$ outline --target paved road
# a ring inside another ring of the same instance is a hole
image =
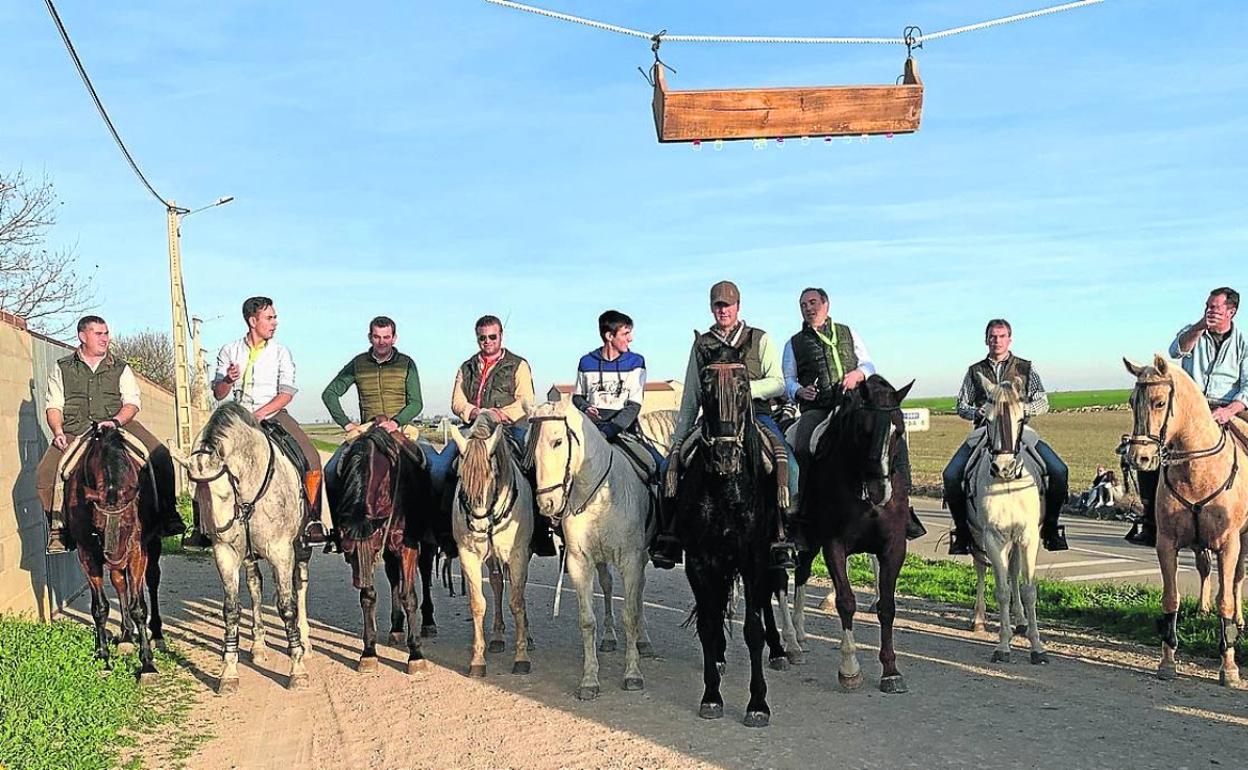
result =
[[[1115,521],[1101,521],[1072,516],[1063,518],[1070,550],[1054,554],[1041,549],[1038,563],[1040,576],[1083,582],[1125,582],[1161,585],[1161,578],[1155,552],[1151,549],[1128,544],[1122,539],[1130,527],[1130,523]],[[970,557],[951,557],[947,555],[947,538],[951,523],[947,511],[941,510],[939,501],[924,498],[915,500],[917,510],[928,531],[928,535],[910,544],[911,551],[925,557],[951,559],[968,562]],[[1198,578],[1192,552],[1186,551],[1180,554],[1180,589],[1184,596],[1192,594],[1197,590]]]

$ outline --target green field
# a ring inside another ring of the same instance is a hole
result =
[[[1094,390],[1049,392],[1050,409],[1057,411],[1091,407],[1121,405],[1126,404],[1131,392],[1128,388],[1119,390]],[[919,398],[906,399],[905,407],[927,408],[935,412],[951,413],[956,409],[955,397],[950,396]]]

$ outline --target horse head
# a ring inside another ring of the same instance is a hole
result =
[[[1156,471],[1160,468],[1174,438],[1183,428],[1188,409],[1198,402],[1208,412],[1207,404],[1185,372],[1173,366],[1165,357],[1157,353],[1151,366],[1137,364],[1125,358],[1123,362],[1129,373],[1137,378],[1130,400],[1133,413],[1133,434],[1124,437],[1125,459],[1132,466],[1145,471]]]
[[[462,457],[459,473],[458,498],[466,512],[477,518],[488,517],[499,499],[512,484],[512,463],[502,425],[489,411],[481,410],[472,424],[469,433],[466,437],[457,429],[451,429],[450,434]]]
[[[709,449],[709,466],[714,473],[721,476],[734,475],[741,472],[744,466],[747,427],[752,427],[753,415],[749,378],[739,350],[728,346],[721,346],[701,368],[699,375],[702,415],[701,439]]]
[[[913,386],[913,381],[898,391],[883,376],[873,375],[862,384],[857,392],[851,390],[848,404],[850,419],[848,441],[858,449],[848,454],[859,464],[856,469],[863,482],[863,497],[874,506],[884,505],[892,498],[892,475],[897,454],[905,433],[904,418],[901,411],[901,404]]]
[[[1024,424],[1026,420],[1022,398],[1026,385],[1019,379],[1006,379],[996,385],[979,373],[980,384],[988,398],[984,413],[990,450],[990,471],[993,478],[1004,480],[1015,480],[1021,478],[1025,470],[1021,450]]]
[[[138,503],[141,487],[138,465],[130,456],[121,432],[113,428],[100,429],[96,427],[88,439],[89,443],[82,460],[79,473],[81,498],[91,505],[91,527],[103,536],[103,550],[105,558],[109,563],[117,563],[123,560],[132,547],[140,528]]]
[[[529,412],[530,433],[529,446],[536,474],[536,495],[539,512],[547,516],[558,516],[568,505],[572,483],[585,460],[585,424],[580,410],[560,400],[543,404]]]

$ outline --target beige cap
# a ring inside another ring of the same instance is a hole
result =
[[[740,293],[737,286],[730,281],[725,280],[717,283],[712,286],[710,292],[710,304],[721,303],[732,305],[738,304],[740,300]]]

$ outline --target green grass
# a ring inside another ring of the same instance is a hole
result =
[[[162,555],[200,555],[198,551],[188,551],[181,545],[182,536],[173,536],[162,538]],[[179,513],[189,532],[193,526],[193,514],[192,499],[189,494],[183,494],[178,497],[177,506]]]
[[[138,666],[137,653],[114,659],[114,670],[106,676],[102,663],[93,659],[94,630],[83,624],[66,620],[44,625],[13,616],[0,615],[0,766],[12,770],[102,770],[116,766],[126,752],[149,736],[165,733],[161,744],[173,742],[161,767],[180,763],[205,736],[191,735],[181,727],[192,702],[193,682],[180,666],[181,659],[175,655],[158,653],[156,665],[162,673],[159,683],[140,689],[135,677]],[[127,767],[142,767],[138,759],[128,762]]]
[[[332,452],[336,451],[341,442],[334,442],[311,437],[311,442],[318,450],[332,453]]]
[[[1155,623],[1161,616],[1161,589],[1137,584],[1087,584],[1040,578],[1038,582],[1037,615],[1041,621],[1056,621],[1084,627],[1126,640],[1155,646],[1159,641]],[[898,580],[897,593],[966,608],[973,608],[976,576],[973,566],[950,561],[926,559],[909,553]],[[1218,656],[1218,634],[1216,617],[1198,614],[1196,599],[1189,597],[1182,601],[1179,612],[1180,650],[1190,655],[1213,657]],[[866,555],[855,555],[850,561],[850,579],[854,585],[871,587],[873,577]],[[995,612],[994,582],[991,570],[987,578],[986,601],[991,611]],[[819,555],[813,567],[814,574],[827,578],[826,566]]]
[[[1061,391],[1048,393],[1051,410],[1057,411],[1072,410],[1077,408],[1121,405],[1127,404],[1131,390],[1086,390],[1084,391]],[[905,400],[905,406],[916,408],[924,407],[938,413],[953,413],[956,408],[956,398],[951,395],[942,397],[914,398]]]

